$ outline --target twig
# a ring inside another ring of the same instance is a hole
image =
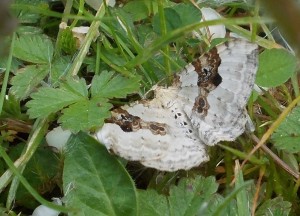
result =
[[[279,126],[280,124],[286,117],[290,112],[297,104],[300,100],[300,96],[297,97],[297,98],[293,100],[291,104],[285,109],[273,123],[271,126],[262,137],[260,141],[258,143],[248,155],[244,161],[243,160],[242,166],[242,168],[249,159],[259,148],[263,148],[263,147],[265,143],[270,137],[273,133]],[[297,179],[299,177],[298,175]]]
[[[264,152],[268,154],[275,162],[276,163],[286,171],[294,177],[294,178],[299,179],[300,175],[300,173],[296,171],[295,171],[288,165],[275,154],[265,145],[262,145],[261,148]],[[252,139],[257,143],[257,146],[260,142],[260,141],[255,135],[252,135]],[[246,160],[242,163],[244,164],[244,163]]]

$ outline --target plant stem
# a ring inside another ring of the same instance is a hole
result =
[[[10,50],[7,61],[5,73],[4,78],[2,85],[0,97],[0,115],[2,112],[3,106],[5,98],[6,92],[8,81],[10,71],[12,60],[12,56],[14,47],[15,37],[15,33],[13,33],[11,43]]]
[[[161,34],[164,38],[165,35],[167,35],[167,31],[166,20],[164,12],[164,1],[162,0],[158,0],[158,11],[160,22],[160,26]],[[165,56],[164,57],[164,61],[166,74],[168,78],[168,80],[169,84],[171,80],[169,80],[171,77],[171,70],[170,63],[169,59]],[[163,52],[167,55],[169,54],[169,46],[167,43],[163,48]]]
[[[104,16],[105,12],[105,8],[103,3],[102,3],[97,12],[95,18],[97,19],[92,22],[89,30],[84,40],[81,48],[78,54],[75,58],[71,67],[66,76],[68,77],[72,76],[76,76],[83,62],[83,61],[87,54],[90,47],[91,43],[95,37],[97,33],[101,22],[100,19]]]

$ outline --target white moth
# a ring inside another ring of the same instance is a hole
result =
[[[232,141],[244,132],[248,118],[245,107],[252,90],[258,65],[258,54],[257,45],[241,39],[233,39],[215,48],[190,64],[182,71],[175,76],[173,86],[167,87],[154,86],[153,90],[155,95],[153,100],[142,100],[128,106],[124,106],[112,111],[112,116],[96,134],[97,139],[106,146],[108,150],[128,160],[139,161],[146,166],[166,171],[187,170],[209,160],[206,150],[206,145],[214,145],[223,140]]]

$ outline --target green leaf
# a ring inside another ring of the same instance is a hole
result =
[[[139,25],[141,26],[136,26],[136,30],[135,31],[137,36],[138,41],[142,47],[146,47],[154,41],[157,37],[157,36],[153,31],[152,26],[146,25]]]
[[[299,172],[299,167],[297,159],[298,159],[298,155],[296,154],[291,153],[284,151],[286,152],[281,152],[281,158],[289,167],[295,171]]]
[[[70,105],[78,101],[85,100],[85,98],[73,92],[69,91],[66,89],[56,89],[48,87],[43,87],[45,88],[40,88],[38,92],[31,94],[32,101],[31,99],[28,103],[25,105],[29,107],[28,112],[28,113],[31,119],[32,118],[44,117],[52,113],[54,113],[69,105]]]
[[[17,71],[17,75],[13,77],[11,81],[12,86],[10,90],[12,94],[13,94],[19,99],[24,99],[29,96],[31,92],[35,89],[37,85],[39,85],[41,81],[45,78],[49,71],[49,66],[47,65],[36,65],[38,66],[33,65],[29,65]]]
[[[101,53],[107,60],[108,58],[111,63],[112,64],[116,64],[114,65],[122,66],[126,64],[127,62],[127,61],[122,55],[121,57],[119,53],[115,53],[112,49],[103,48],[101,51]]]
[[[173,9],[171,8],[165,8],[164,11],[165,15],[165,19],[164,22],[166,22],[166,26],[167,32],[171,32],[171,31],[176,29],[183,25],[182,24],[179,14]],[[153,29],[157,34],[161,34],[160,18],[158,14],[156,14],[153,19]]]
[[[177,4],[171,9],[174,9],[176,11],[180,18],[181,22],[181,26],[178,27],[181,27],[195,23],[199,23],[202,18],[202,14],[200,10],[193,5],[191,4]]]
[[[15,58],[12,58],[12,61],[10,70],[15,74],[18,69],[19,69],[21,64],[23,64],[20,61]],[[7,56],[1,56],[0,61],[0,74],[4,71],[6,70],[7,64],[7,60],[8,60]],[[0,49],[2,49],[3,47],[0,46]],[[2,45],[3,46],[3,43]]]
[[[105,147],[101,145],[95,140],[82,132],[77,135],[73,135],[67,144],[67,146],[64,164],[63,179],[64,197],[66,206],[76,210],[76,212],[69,213],[70,216],[93,215],[105,215],[114,216],[128,215],[133,216],[138,215],[138,211],[136,193],[134,183],[125,169],[117,159],[108,153]]]
[[[248,190],[253,184],[253,182],[252,181],[248,181],[246,182],[240,182],[240,184],[232,191],[222,200],[218,204],[213,210],[211,208],[212,215],[240,215],[237,213],[242,212],[237,209],[237,207],[238,203],[235,201],[241,197],[237,195],[240,193],[245,193],[245,190]],[[250,203],[250,198],[246,197],[248,198],[248,203]],[[247,212],[247,209],[242,211],[243,212]],[[249,208],[249,205],[247,205],[248,206]]]
[[[184,179],[180,181],[177,187],[175,186],[171,187],[169,201],[170,207],[170,211],[171,215],[175,216],[188,215],[196,215],[200,208],[204,211],[205,206],[212,196],[217,191],[218,185],[216,182],[214,177],[205,178],[201,176],[198,176],[194,179]]]
[[[87,130],[94,127],[99,127],[103,124],[105,119],[110,117],[110,110],[113,106],[105,100],[100,101],[92,100],[83,100],[71,105],[67,108],[63,110],[63,115],[59,118],[59,122],[62,123],[62,126],[69,129],[75,133],[81,130]]]
[[[37,34],[35,35],[21,35],[17,40],[16,38],[13,54],[15,57],[28,62],[39,64],[48,64],[52,61],[53,53],[53,46],[52,42],[48,37],[44,35]]]
[[[126,78],[120,75],[114,75],[114,73],[113,72],[103,71],[99,76],[95,75],[92,81],[91,92],[92,97],[113,98],[120,98],[124,97],[128,94],[133,92],[139,89],[139,79],[132,79]]]
[[[123,10],[128,13],[130,13],[131,17],[132,17],[133,21],[138,21],[144,19],[148,17],[150,13],[150,8],[148,8],[148,6],[146,2],[142,0],[143,1],[139,0],[141,1],[134,1],[128,2],[128,3],[124,5]]]
[[[275,87],[280,85],[287,81],[295,72],[297,62],[296,57],[289,52],[283,49],[270,49],[265,51],[259,55],[259,66],[256,79],[256,84],[263,87]]]
[[[236,196],[237,211],[238,215],[251,215],[250,209],[249,206],[250,201],[249,192],[246,190],[241,190]],[[240,170],[236,173],[235,177],[236,181],[235,183],[235,187],[236,189],[244,185],[245,183],[243,176],[243,174],[241,170]]]
[[[275,131],[273,135],[272,134],[272,139],[276,148],[292,153],[296,153],[300,151],[300,144],[299,146],[300,138],[300,121],[299,123],[300,115],[300,108],[296,106],[292,111],[287,117],[280,125]]]
[[[170,196],[165,197],[152,190],[143,191],[139,191],[139,202],[140,207],[143,211],[143,215],[158,215],[156,216],[165,215],[179,216],[188,215],[207,215],[209,208],[208,202],[209,203],[214,200],[218,185],[213,177],[205,178],[201,176],[198,176],[194,179],[181,179],[178,186],[173,185],[170,190]]]
[[[236,204],[235,200],[232,200],[229,204],[224,207],[223,205],[221,214],[215,214],[217,208],[218,210],[222,204],[225,200],[226,199],[219,194],[214,194],[211,198],[209,203],[207,205],[207,209],[204,208],[204,210],[200,209],[199,212],[202,213],[197,215],[209,215],[207,216],[214,215],[212,216],[221,215],[229,215],[227,216],[234,215],[238,215]],[[204,212],[206,214],[201,214]]]
[[[200,22],[200,21],[202,17],[201,11],[191,4],[187,4],[181,3],[183,4],[177,4],[173,7],[167,8],[164,9],[165,15],[165,20],[168,32],[191,24]],[[159,16],[157,13],[154,17],[153,24],[154,31],[160,34],[160,25]]]
[[[258,216],[278,216],[289,215],[289,213],[291,209],[291,203],[286,201],[284,201],[282,197],[278,197],[271,200],[268,200],[262,204],[256,212],[255,215]]]
[[[142,209],[143,215],[144,216],[153,216],[170,215],[169,209],[168,208],[168,204],[167,197],[159,194],[156,191],[152,190],[140,190],[138,191],[139,209]]]
[[[68,78],[66,81],[66,82],[61,83],[61,89],[67,91],[68,91],[71,93],[79,95],[77,96],[88,97],[88,88],[86,84],[86,82],[84,78],[79,79],[73,78]]]

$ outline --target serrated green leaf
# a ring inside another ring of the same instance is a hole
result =
[[[199,215],[211,216],[211,215],[215,216],[215,211],[224,201],[226,199],[219,194],[214,194],[211,198],[209,203],[207,205],[206,210],[205,208],[198,211]],[[235,200],[232,200],[232,201],[229,205],[224,208],[223,209],[222,215],[228,215],[226,216],[234,215],[238,215],[236,204]]]
[[[76,94],[83,97],[88,97],[88,88],[86,84],[86,82],[84,78],[78,79],[72,78],[68,78],[66,81],[66,82],[61,83],[61,89],[67,91],[72,92],[70,93]]]
[[[139,191],[139,202],[140,207],[143,211],[143,215],[158,215],[156,216],[165,215],[179,216],[188,215],[207,215],[209,207],[208,202],[209,204],[214,197],[218,187],[218,185],[213,177],[209,177],[205,178],[201,176],[198,176],[194,179],[181,179],[178,186],[173,185],[170,190],[170,196],[164,197],[166,196],[160,195],[154,191]]]
[[[26,106],[29,107],[28,112],[28,113],[31,119],[32,118],[44,117],[52,113],[54,113],[69,105],[82,100],[85,100],[86,98],[79,95],[73,92],[71,92],[65,89],[56,89],[48,87],[43,87],[45,88],[40,88],[38,92],[31,94],[31,98],[33,99],[26,103]]]
[[[78,135],[73,135],[68,142],[65,156],[63,176],[64,198],[66,206],[76,210],[76,212],[70,212],[69,216],[94,215],[107,215],[111,216],[124,215],[132,216],[139,215],[138,211],[136,193],[134,183],[125,169],[117,159],[108,153],[105,147],[101,145],[95,140],[89,136],[83,133],[76,134]]]
[[[103,71],[99,76],[97,75],[93,77],[91,89],[91,94],[93,98],[97,97],[106,98],[120,98],[124,97],[128,94],[133,92],[139,89],[139,80],[137,79],[132,79],[126,78],[120,75],[114,75],[114,73],[113,72]]]
[[[83,100],[69,106],[69,107],[63,110],[63,115],[59,118],[59,122],[62,123],[63,128],[67,128],[73,132],[77,133],[79,130],[85,131],[94,127],[98,127],[103,125],[105,119],[110,117],[110,110],[113,106],[104,100],[100,101],[92,100]]]
[[[53,44],[51,40],[46,36],[44,35],[37,34],[35,35],[22,35],[18,38],[16,39],[13,54],[15,57],[28,62],[39,64],[47,64],[51,62],[52,61],[53,53]]]
[[[171,187],[169,200],[170,210],[171,215],[175,216],[190,215],[196,215],[199,210],[200,209],[204,210],[206,206],[213,194],[217,192],[218,185],[216,182],[214,177],[205,178],[201,176],[198,176],[194,179],[182,179],[179,183],[177,187]]]
[[[280,125],[275,131],[273,135],[272,134],[272,139],[276,148],[292,153],[296,153],[300,151],[300,144],[299,146],[300,138],[300,108],[296,106],[292,111],[287,117]]]
[[[263,87],[275,87],[280,85],[287,81],[295,72],[297,62],[296,57],[289,52],[283,49],[270,49],[265,51],[259,55],[259,66],[256,79],[256,84]]]
[[[288,216],[291,209],[291,203],[286,201],[284,201],[282,197],[278,197],[271,200],[268,200],[262,204],[256,212],[255,215],[258,216]]]
[[[29,65],[17,71],[17,75],[13,77],[11,81],[12,86],[10,90],[12,94],[13,94],[19,99],[23,99],[29,96],[29,95],[44,78],[45,78],[49,71],[49,66],[47,65],[36,65],[38,66],[33,65]]]
[[[156,191],[152,190],[140,190],[139,192],[138,190],[139,209],[142,209],[143,215],[144,216],[153,216],[170,215],[170,213],[168,207],[167,197],[159,194]]]

